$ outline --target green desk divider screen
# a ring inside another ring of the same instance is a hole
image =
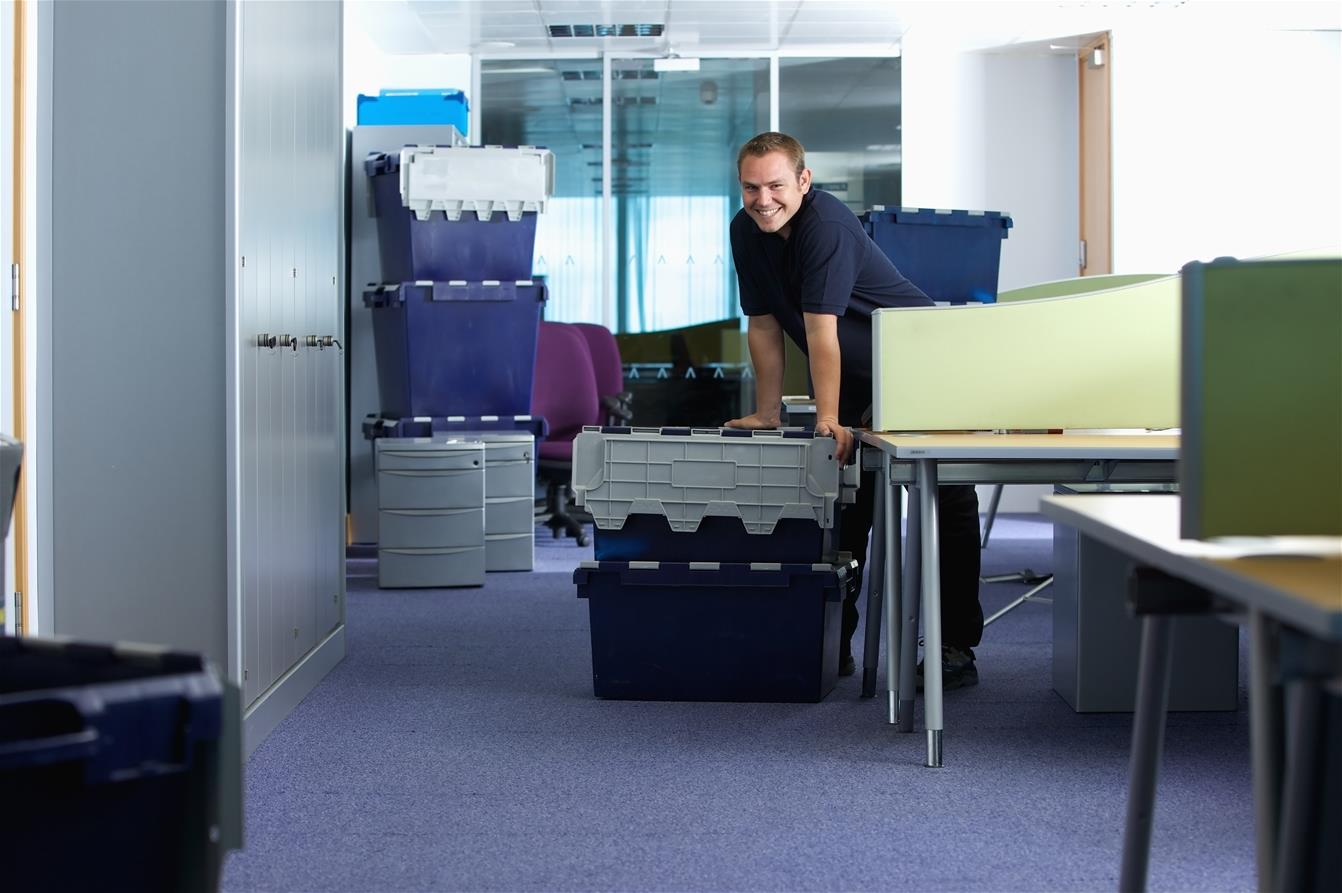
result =
[[[1173,274],[1108,274],[1056,280],[1022,287],[998,293],[997,299],[998,303],[1056,297],[1065,297],[1137,284],[1167,277],[1173,278]]]
[[[1181,450],[1182,536],[1199,539],[1225,536],[1342,535],[1342,259],[1238,262],[1230,260],[1186,264],[1182,272]]]

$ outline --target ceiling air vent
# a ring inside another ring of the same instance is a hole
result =
[[[551,38],[568,38],[661,37],[665,26],[659,22],[655,24],[585,24],[549,25],[549,34]]]

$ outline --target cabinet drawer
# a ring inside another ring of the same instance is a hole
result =
[[[507,534],[487,536],[485,542],[485,566],[487,572],[502,571],[529,571],[533,569],[534,557],[534,534],[529,531],[523,534]]]
[[[378,476],[378,503],[380,509],[400,509],[481,508],[484,504],[484,472],[481,467],[466,470],[446,471],[379,471]]]
[[[482,586],[485,581],[485,546],[453,549],[397,549],[379,548],[378,553],[379,588],[449,587],[458,586]]]
[[[533,496],[520,497],[486,498],[485,505],[485,534],[516,534],[525,533],[531,536],[535,523]]]
[[[486,481],[485,488],[487,497],[533,496],[535,491],[535,471],[531,460],[522,460],[502,462],[491,461],[487,463],[485,470]]]
[[[379,546],[386,548],[442,548],[479,546],[484,544],[485,528],[485,509],[466,508],[462,509],[408,509],[380,510],[379,515]]]
[[[420,442],[415,439],[403,439],[394,438],[377,440],[377,470],[438,471],[479,468],[485,464],[484,446],[480,443],[433,443],[429,441]]]

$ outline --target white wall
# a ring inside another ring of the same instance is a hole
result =
[[[994,210],[1010,213],[1014,224],[1002,246],[999,290],[1075,275],[1078,233],[1077,90],[1074,60],[1040,51],[963,51],[931,37],[910,35],[903,52],[903,201],[906,206]]]
[[[1342,244],[1342,145],[1338,136],[1342,113],[1342,36],[1336,31],[1276,31],[1238,26],[1214,32],[1127,27],[1113,31],[1112,63],[1114,265],[1116,272],[1174,271],[1190,260],[1207,260],[1221,255],[1254,256]]]
[[[345,6],[344,111],[345,128],[354,127],[356,120],[357,95],[375,95],[382,89],[404,88],[459,89],[467,93],[468,102],[472,104],[476,98],[470,95],[471,81],[471,57],[467,54],[424,53],[420,54],[390,54],[382,51],[366,29],[366,15],[370,6],[376,13],[376,4],[346,2]]]

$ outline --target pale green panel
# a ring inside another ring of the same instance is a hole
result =
[[[996,299],[997,303],[1004,303],[1045,298],[1071,296],[1139,284],[1161,278],[1178,278],[1169,274],[1151,274],[1113,274],[1072,278],[1035,284],[999,293]]]
[[[1185,537],[1304,535],[1342,535],[1342,259],[1189,264],[1184,271],[1184,322],[1186,327],[1184,379],[1185,423],[1181,467]]]
[[[983,305],[881,310],[873,316],[875,398],[873,428],[878,431],[1086,428],[1166,428],[1178,426],[1179,278],[1165,277],[1137,285],[1072,297]]]

